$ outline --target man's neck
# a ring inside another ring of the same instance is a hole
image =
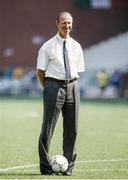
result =
[[[70,37],[70,35],[69,34],[65,35],[63,35],[58,32],[58,34],[59,34],[61,38],[66,39]]]

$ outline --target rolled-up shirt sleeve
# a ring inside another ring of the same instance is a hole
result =
[[[77,72],[81,72],[85,71],[85,63],[84,58],[83,51],[80,45],[79,46],[79,51],[78,56],[77,67],[76,65],[77,69]]]
[[[49,64],[49,59],[46,49],[42,47],[42,49],[41,47],[38,53],[37,62],[37,69],[42,69],[40,70],[46,71],[47,70],[48,62]]]

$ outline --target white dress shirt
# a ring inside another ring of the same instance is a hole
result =
[[[60,80],[64,80],[66,79],[64,63],[63,52],[63,43],[64,39],[58,34],[43,44],[39,51],[37,61],[37,69],[39,69],[45,71],[45,77],[50,77],[55,78]],[[70,37],[66,38],[69,60],[70,67],[72,80],[73,78],[77,78],[79,77],[78,72],[83,72],[85,69],[84,63],[84,59],[82,49],[79,43]]]

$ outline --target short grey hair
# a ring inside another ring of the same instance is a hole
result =
[[[65,14],[67,14],[71,16],[73,21],[73,18],[70,12],[66,11],[63,11],[59,13],[57,17],[56,21],[59,22],[60,17]]]

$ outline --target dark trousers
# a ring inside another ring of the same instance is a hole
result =
[[[69,165],[73,166],[76,156],[76,148],[75,146],[77,133],[78,121],[78,113],[80,97],[79,96],[79,85],[77,81],[77,80],[71,83],[67,84],[58,81],[54,81],[50,79],[47,79],[45,83],[44,91],[43,93],[44,107],[43,122],[41,132],[39,139],[39,152],[40,166],[40,170],[41,172],[46,169],[50,169],[50,158],[48,153],[49,153],[50,142],[54,131],[57,120],[59,116],[60,112],[62,112],[63,122],[63,155],[68,159]]]

